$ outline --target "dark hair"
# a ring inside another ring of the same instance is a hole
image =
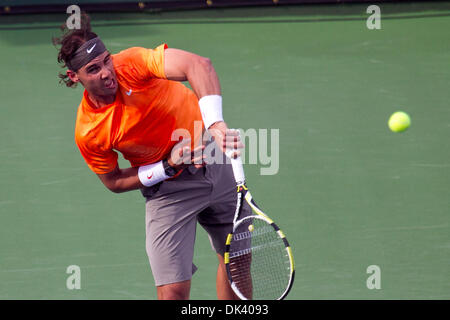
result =
[[[80,29],[68,29],[65,23],[61,26],[62,36],[58,38],[53,36],[52,41],[55,46],[61,45],[61,49],[60,47],[57,58],[58,63],[62,63],[62,68],[67,68],[67,62],[71,60],[78,48],[86,42],[96,37],[98,35],[91,31],[90,18],[84,11],[81,15],[80,24]],[[65,72],[63,73],[59,73],[60,83],[64,82],[67,87],[75,87],[76,83],[69,78]]]

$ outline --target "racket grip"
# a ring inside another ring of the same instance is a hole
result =
[[[233,150],[227,150],[226,153],[227,157],[230,158],[233,170],[234,175],[237,185],[246,183],[245,182],[245,177],[242,160],[240,156],[234,159],[230,156],[233,152]]]

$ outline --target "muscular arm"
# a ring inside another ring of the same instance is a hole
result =
[[[124,169],[119,169],[121,168],[117,167],[111,172],[106,174],[96,174],[99,178],[106,187],[113,192],[118,193],[129,191],[141,188],[143,187],[138,177],[138,168],[136,167],[134,168],[132,167]]]
[[[165,50],[165,72],[166,76],[169,80],[182,81],[188,81],[195,93],[199,99],[208,95],[221,95],[221,89],[219,79],[210,59],[192,53],[177,49],[171,49],[169,48]],[[219,147],[224,151],[227,146],[240,147],[241,145],[233,135],[231,142],[226,140],[226,135],[228,128],[226,122],[220,121],[213,124],[209,129]]]
[[[221,95],[221,89],[218,77],[210,59],[182,50],[169,48],[165,50],[164,61],[164,65],[166,77],[170,80],[181,81],[188,81],[196,95],[199,99],[206,95]]]
[[[96,174],[106,187],[113,192],[120,193],[137,189],[144,187],[140,180],[138,175],[139,167],[133,167],[121,169],[117,166],[112,172],[105,174]],[[185,141],[181,141],[174,146],[171,153],[168,158],[168,162],[170,166],[174,167],[177,171],[186,168],[190,163],[194,163],[194,167],[201,168],[204,164],[204,156],[202,152],[205,146],[203,145],[197,146],[194,150],[190,150],[190,148],[186,148],[186,143]],[[190,142],[186,142],[188,143],[190,146]]]

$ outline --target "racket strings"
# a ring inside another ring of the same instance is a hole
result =
[[[280,297],[288,287],[291,275],[290,266],[290,261],[285,244],[273,227],[263,220],[257,219],[250,219],[238,225],[233,235],[237,235],[230,244],[230,273],[234,284],[241,294],[248,299],[276,299]],[[252,231],[248,231],[251,224],[253,226]]]

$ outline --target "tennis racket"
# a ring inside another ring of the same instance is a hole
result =
[[[233,171],[237,186],[237,202],[232,231],[228,236],[226,242],[226,250],[224,257],[227,273],[232,289],[241,300],[280,300],[286,297],[292,286],[295,273],[294,262],[292,252],[288,242],[284,234],[279,228],[255,203],[246,185],[241,157],[231,160]],[[251,208],[253,213],[242,217],[242,207],[245,200]]]

